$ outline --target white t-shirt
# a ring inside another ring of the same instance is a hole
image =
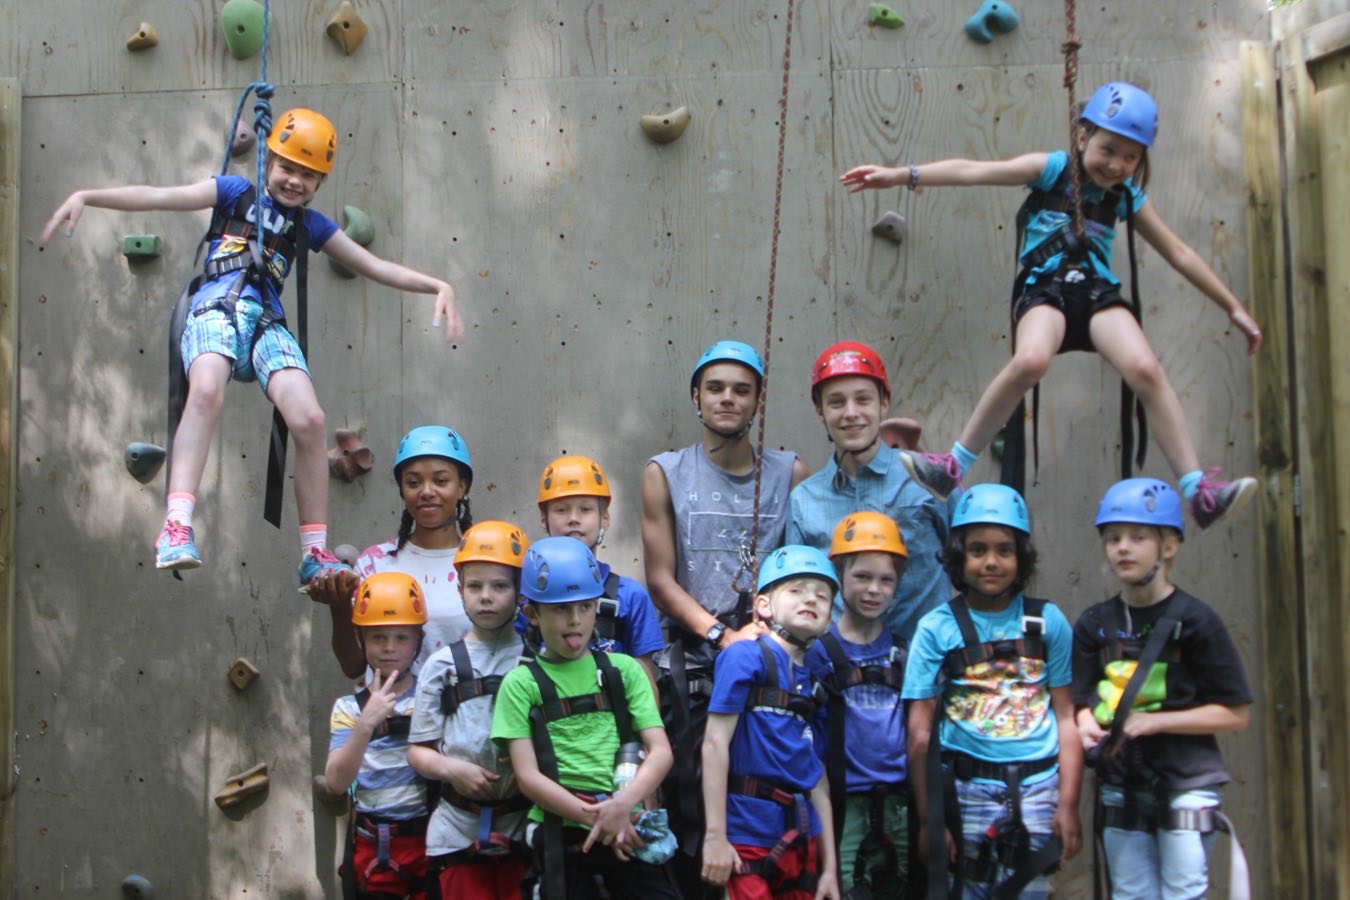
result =
[[[378,572],[398,572],[413,576],[421,586],[427,601],[428,621],[424,627],[424,642],[414,668],[417,672],[433,653],[461,638],[469,631],[471,624],[465,613],[453,560],[457,549],[427,550],[408,542],[400,552],[394,552],[398,541],[392,540],[368,547],[358,559],[355,568],[362,578]]]
[[[493,699],[487,696],[474,697],[459,705],[449,718],[441,710],[441,694],[455,672],[451,650],[446,648],[434,654],[424,665],[419,680],[409,738],[410,743],[436,742],[436,749],[445,756],[469,761],[502,776],[496,783],[500,796],[513,782],[509,760],[491,738]],[[426,835],[427,855],[443,855],[470,847],[478,839],[479,817],[442,799],[431,816]],[[502,676],[518,666],[524,648],[522,640],[512,631],[507,639],[493,644],[485,644],[471,638],[464,641],[473,671],[472,676],[459,675],[465,680],[495,675]],[[492,823],[492,830],[520,840],[528,811],[528,807],[497,818]]]

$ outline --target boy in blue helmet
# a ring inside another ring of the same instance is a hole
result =
[[[534,850],[535,873],[543,900],[595,897],[597,876],[614,897],[679,898],[663,862],[647,861],[648,843],[640,833],[649,813],[634,823],[632,814],[658,786],[671,764],[671,752],[648,679],[642,667],[628,655],[591,650],[590,642],[603,585],[598,565],[586,544],[569,536],[546,537],[528,548],[521,574],[521,592],[530,624],[539,630],[543,645],[539,655],[508,674],[500,686],[493,715],[492,738],[507,750],[522,794],[534,801],[526,840]]]
[[[1077,813],[1083,758],[1070,697],[1071,632],[1065,616],[1049,601],[1024,597],[1021,591],[1034,572],[1036,558],[1026,506],[1020,494],[1005,485],[985,484],[972,486],[958,501],[943,562],[959,595],[921,619],[910,649],[902,695],[910,704],[908,740],[911,782],[920,816],[920,852],[927,854],[930,897],[946,897],[946,866],[951,861],[958,891],[966,898],[1004,897],[1045,898],[1050,888],[1044,873],[1079,851],[1081,836]]]
[[[897,167],[861,165],[844,172],[840,181],[852,192],[901,186],[1026,185],[1031,193],[1018,218],[1020,271],[1012,292],[1014,330],[1013,357],[986,388],[948,454],[904,453],[903,463],[920,484],[940,498],[954,491],[981,453],[1008,422],[1020,430],[1021,418],[1011,418],[1027,391],[1038,385],[1057,353],[1094,350],[1119,373],[1129,390],[1127,407],[1133,407],[1135,393],[1152,426],[1152,435],[1176,476],[1197,524],[1205,529],[1241,507],[1254,494],[1256,483],[1251,477],[1222,481],[1218,469],[1202,469],[1194,440],[1178,398],[1142,329],[1139,298],[1127,302],[1111,269],[1113,240],[1118,222],[1125,221],[1132,237],[1134,227],[1165,261],[1220,308],[1245,338],[1249,356],[1262,346],[1262,333],[1239,299],[1192,247],[1170,230],[1144,191],[1159,117],[1153,97],[1132,83],[1110,82],[1097,90],[1082,111],[1068,151],[1037,152],[999,161],[955,159]],[[1130,465],[1130,432],[1125,432],[1123,463]],[[1128,429],[1131,418],[1127,408],[1123,420]]]
[[[1074,627],[1073,697],[1080,734],[1098,773],[1107,868],[1113,900],[1177,900],[1205,895],[1208,887],[1208,856],[1215,830],[1232,830],[1219,810],[1221,787],[1230,780],[1214,735],[1246,728],[1253,699],[1237,652],[1221,619],[1211,607],[1170,583],[1170,570],[1184,537],[1181,499],[1170,485],[1153,478],[1134,478],[1115,483],[1102,498],[1096,518],[1106,562],[1122,586],[1119,595],[1086,609]],[[1241,860],[1240,847],[1235,844],[1234,861]],[[1230,882],[1246,881],[1244,870]]]
[[[699,443],[652,457],[644,470],[642,489],[642,532],[646,578],[653,602],[668,624],[669,645],[659,657],[662,714],[676,752],[676,764],[664,792],[673,799],[670,816],[681,846],[674,865],[681,889],[689,900],[714,895],[701,880],[698,856],[702,833],[699,784],[699,755],[716,653],[735,642],[756,637],[762,630],[749,610],[754,570],[746,567],[754,526],[760,557],[784,543],[789,491],[809,473],[795,453],[765,448],[762,460],[758,519],[755,523],[755,451],[750,435],[752,421],[760,409],[765,368],[757,351],[740,341],[718,341],[700,355],[688,385],[694,409],[704,428]]]
[[[736,642],[718,656],[703,750],[703,791],[707,822],[703,862],[703,879],[726,887],[728,900],[839,897],[830,795],[825,773],[814,751],[812,729],[817,709],[815,685],[805,663],[805,651],[830,626],[830,609],[838,583],[833,566],[821,550],[789,544],[768,555],[760,569],[754,601],[755,615],[769,630],[755,641]]]

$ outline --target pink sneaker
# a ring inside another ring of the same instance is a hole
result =
[[[949,495],[961,486],[961,470],[955,458],[950,453],[921,453],[913,451],[901,450],[900,455],[902,464],[913,480],[940,501],[946,501]]]
[[[1193,518],[1201,529],[1207,529],[1226,515],[1239,509],[1247,503],[1255,493],[1257,484],[1254,478],[1245,477],[1230,481],[1217,480],[1222,469],[1214,468],[1205,471],[1188,504]]]

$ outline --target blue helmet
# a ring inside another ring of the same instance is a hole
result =
[[[1158,120],[1156,103],[1147,92],[1127,82],[1110,82],[1099,88],[1087,103],[1080,117],[1080,121],[1086,121],[1148,147],[1154,142]]]
[[[806,576],[822,578],[831,584],[832,590],[837,591],[839,586],[835,569],[826,554],[817,548],[801,545],[786,545],[775,550],[763,561],[758,574],[757,593],[762,593],[777,583],[786,579]]]
[[[1140,477],[1123,480],[1111,486],[1102,498],[1096,517],[1095,524],[1098,529],[1108,524],[1133,524],[1174,528],[1184,539],[1183,502],[1177,491],[1169,483],[1153,478]]]
[[[604,595],[604,582],[597,562],[590,549],[580,540],[567,536],[546,537],[530,545],[525,557],[521,572],[521,592],[531,603],[546,604],[557,604],[596,599]]]
[[[955,528],[970,525],[1000,525],[1030,535],[1029,513],[1023,497],[1013,488],[1000,484],[986,483],[971,486],[960,498],[952,515],[951,527]]]
[[[455,430],[446,426],[426,425],[414,428],[405,435],[399,445],[393,464],[393,470],[397,478],[400,465],[411,459],[426,456],[446,458],[462,464],[472,476],[472,465],[468,445]]]
[[[761,384],[765,373],[764,365],[758,353],[748,344],[738,341],[725,340],[712,344],[700,357],[692,373],[690,387],[692,391],[697,385],[700,373],[709,365],[720,362],[732,362],[747,367],[755,373],[757,386]]]

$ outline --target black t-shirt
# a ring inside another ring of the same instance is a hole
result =
[[[1240,658],[1221,619],[1208,605],[1176,588],[1171,595],[1151,607],[1126,607],[1120,596],[1088,608],[1079,618],[1074,628],[1072,697],[1075,706],[1092,708],[1098,703],[1097,685],[1105,677],[1103,651],[1107,641],[1104,624],[1108,619],[1108,608],[1115,604],[1114,620],[1121,626],[1116,638],[1126,641],[1145,641],[1156,623],[1183,597],[1187,598],[1180,624],[1177,658],[1166,662],[1166,695],[1160,704],[1163,711],[1185,710],[1208,704],[1239,706],[1253,703]],[[1109,784],[1151,782],[1155,775],[1167,789],[1184,790],[1225,784],[1229,779],[1214,735],[1167,734],[1143,736],[1127,743],[1117,755],[1103,762],[1098,774]],[[1160,658],[1168,660],[1173,643],[1169,642]]]

